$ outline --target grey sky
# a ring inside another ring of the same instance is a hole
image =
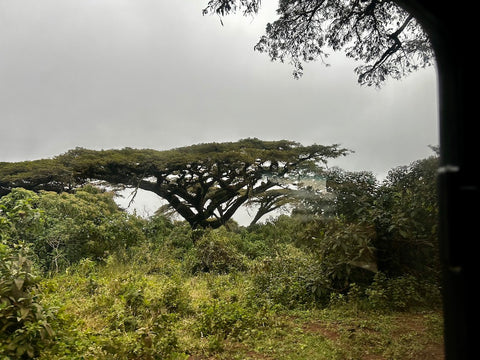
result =
[[[96,149],[129,147],[163,149],[210,141],[232,141],[247,137],[296,140],[306,144],[314,143],[325,144],[338,143],[355,151],[353,155],[332,163],[349,170],[369,170],[381,176],[394,166],[403,165],[432,154],[427,145],[438,144],[436,73],[434,68],[420,71],[401,81],[390,81],[380,90],[358,86],[353,71],[355,63],[335,53],[327,60],[332,66],[326,67],[319,62],[306,65],[304,78],[293,80],[290,65],[271,62],[267,56],[253,51],[253,47],[263,32],[267,22],[273,20],[277,1],[264,1],[262,12],[255,18],[236,16],[225,17],[222,27],[218,16],[202,16],[201,10],[208,0],[0,0],[0,161],[16,161],[54,156],[77,146]]]

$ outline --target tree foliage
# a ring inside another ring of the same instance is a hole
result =
[[[438,215],[436,171],[438,167],[438,156],[431,156],[408,165],[392,169],[383,183],[378,183],[370,172],[350,172],[337,169],[328,170],[327,190],[329,196],[305,198],[294,208],[293,215],[304,224],[295,228],[296,237],[301,245],[321,254],[325,267],[330,267],[337,278],[349,282],[352,278],[352,270],[359,267],[368,270],[377,269],[391,277],[408,275],[439,280],[439,263],[437,227]]]
[[[29,243],[34,241],[41,232],[43,227],[44,217],[42,212],[37,208],[36,204],[39,198],[38,194],[32,191],[21,188],[15,188],[6,196],[0,198],[0,240],[7,241],[11,244],[19,244],[23,242]]]
[[[46,344],[54,335],[49,320],[49,314],[41,305],[38,300],[38,291],[37,286],[40,279],[33,267],[32,257],[27,247],[20,244],[8,245],[0,241],[0,355],[11,356],[5,358],[33,358],[38,354],[38,350]]]
[[[40,259],[44,268],[56,272],[85,258],[96,260],[107,258],[108,254],[122,249],[126,249],[144,240],[141,221],[134,216],[122,211],[114,201],[112,192],[106,192],[92,186],[88,185],[78,189],[73,193],[41,192],[36,206],[44,213],[44,223],[43,230],[37,237],[34,243],[34,248]]]
[[[390,171],[386,181],[378,190],[374,208],[370,218],[375,222],[377,237],[374,245],[379,253],[379,267],[389,274],[394,275],[409,273],[416,275],[439,277],[438,231],[437,227],[438,217],[437,181],[438,156],[431,157],[413,162],[408,166],[401,166]]]
[[[56,272],[82,259],[87,258],[98,260],[104,258],[111,252],[130,247],[144,240],[143,224],[140,219],[121,210],[113,199],[114,193],[103,191],[90,185],[76,189],[74,193],[59,193],[42,191],[38,193],[20,188],[15,188],[7,195],[0,198],[0,235],[3,241],[12,246],[16,244],[27,244],[34,252],[37,264],[44,270],[49,270]]]
[[[164,151],[130,149],[96,151],[78,148],[59,156],[52,160],[55,170],[48,179],[48,183],[59,184],[58,189],[64,189],[71,186],[71,182],[63,184],[63,174],[68,173],[77,184],[95,180],[102,180],[114,185],[124,186],[151,191],[163,198],[194,228],[203,227],[217,228],[225,224],[242,205],[284,182],[310,174],[329,159],[348,154],[348,150],[335,145],[316,145],[304,146],[296,142],[286,140],[274,141],[264,141],[257,139],[245,139],[234,142],[200,144]],[[44,188],[44,178],[34,178],[28,170],[24,170],[24,164],[19,162],[19,169],[14,164],[0,165],[2,176],[2,185],[5,190],[19,183],[27,183],[31,189]]]
[[[376,178],[371,172],[363,171],[356,171],[352,172],[343,170],[338,168],[333,168],[326,172],[327,182],[327,191],[332,194],[327,214],[335,216],[341,216],[351,222],[361,219],[368,215],[364,214],[373,208],[376,197],[379,184]]]
[[[355,68],[359,84],[380,86],[389,78],[398,79],[422,67],[430,66],[433,62],[433,52],[427,35],[416,20],[393,1],[367,0],[280,0],[277,11],[278,19],[266,26],[266,32],[255,46],[255,50],[268,54],[272,60],[287,61],[294,65],[293,75],[298,78],[303,74],[303,63],[319,59],[325,62],[329,54],[327,48],[336,51],[343,51],[348,57],[363,63]],[[215,13],[222,16],[239,11],[251,15],[257,13],[260,6],[261,0],[210,0],[203,13]]]
[[[80,179],[74,178],[72,172],[54,159],[40,159],[42,160],[27,161],[12,163],[4,162],[0,162],[0,196],[6,195],[14,188],[23,188],[29,190],[38,191],[42,190],[60,192],[67,191],[71,191],[80,184]]]

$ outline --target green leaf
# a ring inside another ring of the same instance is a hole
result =
[[[24,284],[25,280],[20,278],[15,278],[17,279],[14,279],[15,286],[16,286],[18,290],[21,290]]]
[[[30,309],[22,307],[21,306],[20,311],[21,319],[25,319],[29,314],[30,313]]]

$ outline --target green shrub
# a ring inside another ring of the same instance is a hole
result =
[[[195,254],[197,261],[196,265],[200,271],[218,273],[218,274],[230,272],[236,270],[246,270],[246,258],[238,249],[236,245],[239,240],[239,235],[229,232],[223,227],[212,230],[207,230],[199,240],[195,244]]]
[[[260,237],[270,251],[274,251],[278,248],[280,248],[286,244],[291,244],[295,243],[300,235],[304,232],[305,226],[305,219],[298,216],[294,216],[280,215],[279,217],[266,221],[265,224],[256,224],[249,227],[249,233],[254,234]]]
[[[186,221],[177,221],[173,223],[169,219],[162,215],[155,215],[148,219],[145,227],[144,232],[149,242],[157,248],[166,249],[176,257],[181,259],[185,253],[192,248],[194,243],[194,232]]]
[[[56,324],[58,334],[52,347],[41,352],[42,359],[163,359],[186,357],[178,354],[179,344],[177,329],[182,317],[190,313],[190,298],[180,278],[156,274],[147,275],[133,263],[129,264],[118,263],[113,259],[104,264],[85,259],[68,269],[68,273],[58,274],[42,282],[47,291],[45,300],[60,308],[58,312],[60,319]]]
[[[249,331],[259,326],[265,321],[265,317],[253,308],[245,306],[243,303],[236,301],[231,301],[216,298],[218,299],[213,299],[206,303],[201,304],[199,311],[199,316],[197,325],[197,329],[201,337],[207,337],[212,336],[218,339],[226,339],[228,336],[236,339],[241,339],[246,335],[248,335]]]
[[[175,317],[165,314],[158,317],[150,324],[137,329],[136,331],[128,334],[128,336],[120,336],[116,339],[112,336],[105,337],[105,341],[104,348],[108,349],[108,353],[115,358],[124,359],[173,359],[179,349],[179,344],[178,337],[175,331]]]
[[[192,309],[190,304],[191,302],[190,296],[186,288],[181,284],[179,280],[172,279],[168,279],[165,283],[162,289],[162,294],[160,300],[161,305],[170,313],[185,314],[190,313]]]
[[[331,288],[338,292],[344,291],[348,288],[350,283],[354,282],[360,284],[369,284],[372,280],[376,267],[375,249],[372,247],[371,242],[375,235],[374,228],[368,223],[350,223],[341,218],[333,218],[323,219],[318,218],[306,224],[303,236],[298,239],[297,244],[300,248],[313,253],[320,259],[322,266],[323,272],[328,278]]]
[[[272,249],[270,248],[262,235],[256,232],[252,231],[244,231],[241,233],[241,237],[237,243],[237,246],[240,252],[248,258],[253,260],[267,256],[272,253]]]
[[[162,243],[169,235],[176,226],[172,222],[169,218],[161,214],[156,214],[148,218],[147,222],[144,228],[145,235],[150,241]]]
[[[39,210],[37,207],[39,196],[32,191],[26,190],[22,188],[14,188],[9,194],[0,198],[0,240],[8,241],[10,243],[16,243],[20,242],[29,243],[34,243],[43,229],[45,218],[43,211]]]
[[[378,309],[401,311],[412,310],[420,308],[438,308],[441,304],[441,298],[439,288],[434,284],[418,279],[413,276],[409,275],[393,278],[387,278],[382,272],[376,274],[373,283],[364,291],[367,297],[369,302],[373,308]]]
[[[143,224],[142,220],[119,209],[113,199],[114,193],[105,192],[92,186],[86,186],[77,190],[74,194],[64,193],[42,192],[38,201],[38,207],[43,211],[45,218],[45,224],[44,229],[34,244],[35,251],[40,257],[45,268],[49,270],[58,271],[85,258],[100,260],[106,258],[109,253],[130,247],[144,241]]]
[[[77,334],[77,338],[73,339],[65,339],[69,343],[64,343],[62,347],[58,347],[56,352],[45,352],[43,355],[45,359],[132,359],[168,359],[183,358],[178,356],[179,344],[178,337],[175,331],[174,322],[168,315],[156,318],[154,322],[145,326],[135,328],[135,330],[121,330],[115,329],[105,330],[96,334]],[[133,317],[132,320],[139,324]]]
[[[54,334],[49,323],[49,313],[39,304],[37,284],[38,279],[33,270],[31,261],[26,248],[20,244],[10,247],[0,242],[0,355],[15,358],[35,357],[40,349],[48,345]]]
[[[41,224],[41,213],[33,206],[37,196],[32,192],[22,189],[13,189],[10,194],[0,199],[0,355],[8,357],[18,358],[33,357],[37,355],[40,349],[48,345],[54,333],[49,322],[50,315],[40,304],[38,284],[39,278],[33,266],[32,254],[24,243],[24,239],[33,240]]]
[[[297,249],[292,246],[288,246],[285,251],[274,257],[266,258],[254,265],[252,269],[252,279],[255,293],[276,304],[290,308],[301,307],[307,305],[323,305],[328,301],[330,290],[328,280],[324,274],[322,266],[316,258]]]

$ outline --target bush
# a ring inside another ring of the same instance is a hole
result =
[[[223,227],[212,230],[207,230],[199,240],[195,244],[195,252],[198,270],[205,272],[222,273],[227,273],[236,270],[246,270],[246,258],[238,249],[236,245],[240,239],[239,235],[229,232]]]
[[[0,238],[11,243],[16,243],[20,242],[29,243],[34,243],[43,229],[43,226],[45,218],[43,212],[37,208],[37,204],[39,196],[32,191],[26,190],[22,188],[14,188],[9,194],[0,198]]]
[[[48,345],[54,334],[49,323],[49,313],[39,304],[37,284],[39,280],[32,268],[32,262],[29,258],[27,248],[20,244],[10,247],[0,242],[0,355],[16,358],[35,357],[40,349]]]
[[[247,335],[249,331],[263,324],[265,320],[264,314],[259,314],[254,308],[246,306],[240,302],[236,301],[231,301],[216,298],[206,303],[201,304],[199,311],[199,316],[197,326],[197,330],[202,337],[214,336],[220,339],[226,339],[228,336],[236,339],[242,339],[244,335]]]
[[[249,233],[254,234],[261,238],[263,242],[270,251],[274,251],[280,248],[286,244],[292,244],[296,242],[298,238],[304,231],[306,222],[311,219],[305,219],[299,216],[294,216],[280,215],[279,217],[266,221],[265,224],[256,224],[249,227]]]
[[[44,230],[35,243],[35,252],[39,254],[45,268],[50,270],[57,271],[84,258],[90,258],[94,260],[104,259],[111,252],[128,248],[144,240],[143,223],[141,219],[121,211],[113,200],[113,193],[104,192],[92,186],[88,186],[76,190],[75,194],[46,192],[42,192],[37,204],[45,215],[45,225]]]
[[[32,254],[24,243],[22,238],[32,239],[37,232],[41,219],[41,213],[33,207],[36,196],[33,192],[22,189],[13,189],[10,194],[0,199],[0,355],[8,357],[21,358],[36,356],[41,348],[45,347],[53,336],[53,332],[48,320],[50,316],[39,302],[39,291],[37,286],[39,279],[33,267]]]
[[[47,301],[59,307],[58,313],[60,318],[56,327],[60,329],[53,345],[41,353],[42,359],[166,359],[175,358],[179,345],[177,330],[181,318],[191,314],[191,300],[181,279],[158,274],[148,275],[134,263],[125,264],[117,262],[113,256],[106,264],[101,264],[85,258],[66,272],[44,280]]]
[[[268,245],[266,241],[261,234],[254,231],[243,231],[240,238],[237,246],[240,252],[248,258],[252,260],[260,258],[265,257],[271,254],[272,250]]]
[[[185,314],[190,313],[192,309],[190,305],[191,301],[190,296],[188,292],[184,286],[178,280],[170,279],[165,282],[162,293],[161,299],[161,303],[166,310],[170,313]]]
[[[172,251],[174,256],[180,259],[190,250],[194,247],[194,239],[195,235],[190,226],[187,222],[176,222],[174,226],[170,232],[166,236],[163,244],[170,251]]]
[[[352,282],[364,284],[369,284],[372,280],[376,266],[375,249],[371,246],[372,239],[376,236],[373,227],[368,223],[350,223],[341,218],[331,218],[327,219],[317,219],[307,224],[303,237],[297,241],[297,245],[301,248],[314,253],[321,260],[323,272],[328,278],[331,287],[337,292],[341,292],[346,290]]]
[[[156,214],[150,217],[149,217],[145,227],[144,226],[144,231],[145,235],[150,241],[154,242],[158,242],[162,243],[165,240],[175,227],[171,220],[165,216],[161,214]]]
[[[420,308],[438,308],[441,304],[441,297],[439,288],[434,284],[418,279],[413,276],[409,275],[393,278],[387,278],[383,273],[379,272],[375,276],[374,280],[370,286],[364,291],[370,304],[373,308],[378,309],[401,311],[412,310]]]
[[[252,279],[255,293],[260,294],[267,300],[276,304],[291,308],[300,307],[308,305],[321,305],[326,304],[330,295],[330,287],[321,265],[312,255],[307,254],[289,245],[284,252],[274,257],[266,258],[254,265],[252,269]]]

